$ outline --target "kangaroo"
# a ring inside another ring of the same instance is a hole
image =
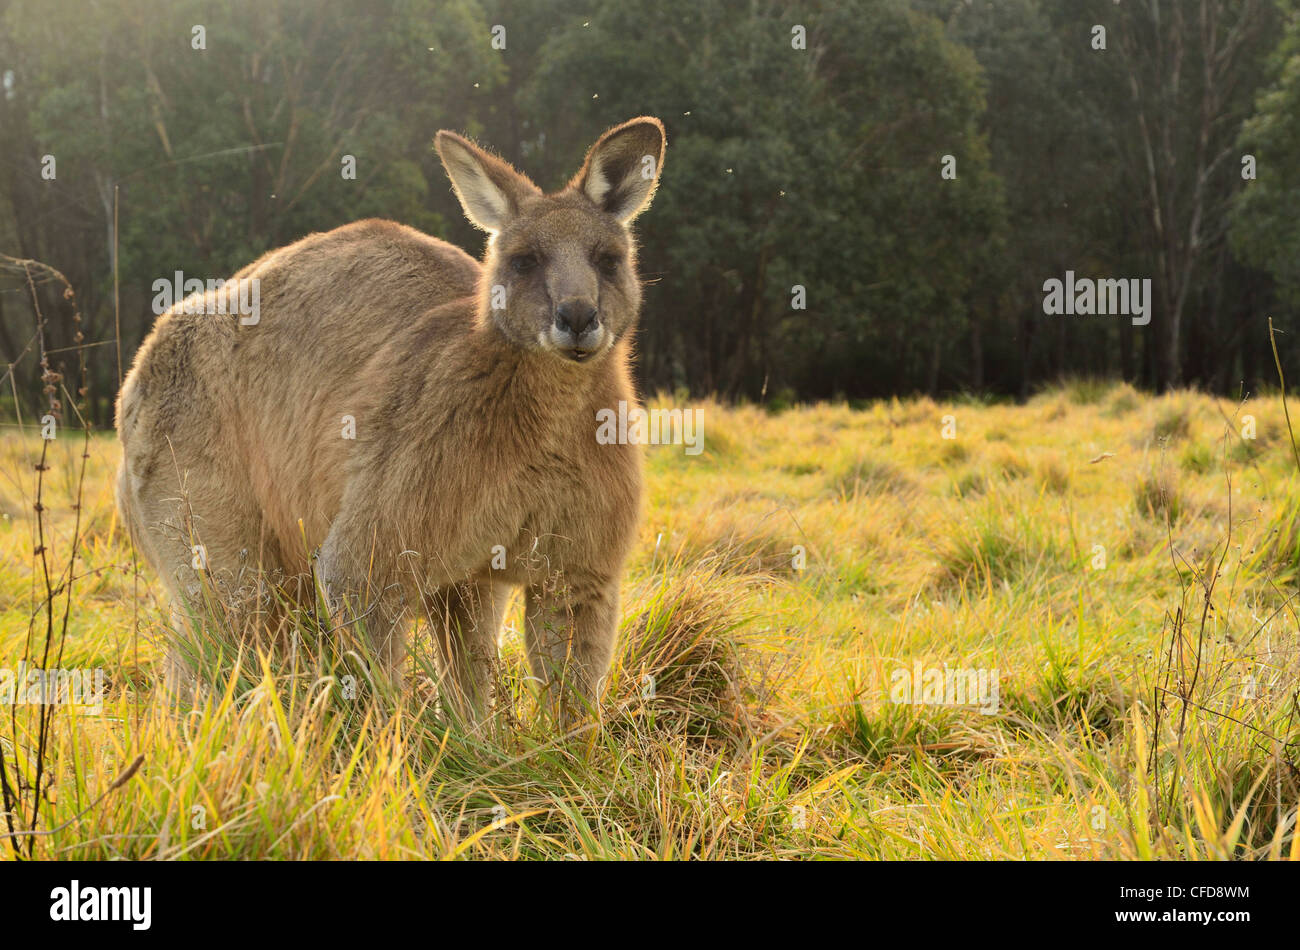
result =
[[[597,443],[597,411],[636,403],[628,365],[642,297],[631,223],[650,203],[659,181],[666,139],[660,120],[641,116],[610,129],[591,147],[580,170],[563,190],[547,195],[511,165],[451,131],[438,132],[435,147],[468,220],[489,235],[481,263],[448,243],[391,221],[364,220],[275,249],[235,274],[227,286],[256,281],[257,318],[226,312],[217,289],[185,299],[160,317],[136,356],[117,400],[117,427],[123,450],[116,502],[138,548],[164,581],[175,610],[201,595],[205,582],[237,602],[253,577],[271,578],[292,602],[310,603],[312,564],[332,603],[364,619],[376,660],[390,676],[399,677],[411,620],[429,618],[454,709],[476,721],[488,706],[501,622],[512,589],[525,589],[528,662],[559,722],[580,705],[593,706],[611,660],[619,614],[619,581],[639,521],[643,475],[639,446]],[[168,660],[168,679],[185,674],[174,649]]]

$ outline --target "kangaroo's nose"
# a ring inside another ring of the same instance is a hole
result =
[[[596,319],[597,311],[595,307],[586,301],[566,301],[557,307],[555,314],[555,323],[560,330],[572,332],[576,335],[580,335],[589,328]]]

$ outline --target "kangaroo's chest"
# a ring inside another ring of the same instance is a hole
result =
[[[590,469],[583,466],[572,446],[551,447],[526,461],[508,483],[515,503],[501,525],[502,534],[509,538],[501,578],[516,583],[536,583],[539,576],[561,572],[565,562],[571,559],[577,535],[581,535],[581,521],[591,509]]]
[[[489,451],[466,451],[457,461],[465,483],[468,504],[458,510],[444,510],[435,541],[442,550],[454,549],[458,556],[454,559],[466,573],[490,572],[499,579],[513,583],[526,583],[562,553],[572,522],[590,501],[584,486],[591,474],[574,440],[549,439],[544,445],[539,440],[508,460]]]
[[[485,567],[496,578],[509,583],[536,585],[556,582],[600,557],[602,550],[613,546],[611,539],[625,520],[630,497],[639,497],[640,459],[633,446],[597,446],[593,437],[589,446],[579,444],[537,453],[492,490],[503,493],[488,509],[485,538],[492,541],[484,557]]]

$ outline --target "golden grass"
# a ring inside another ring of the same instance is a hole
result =
[[[539,719],[523,668],[517,608],[506,625],[497,718],[473,735],[439,719],[427,643],[417,649],[403,695],[370,685],[362,662],[300,617],[292,647],[254,650],[212,616],[194,618],[212,648],[204,663],[212,688],[204,705],[182,716],[169,711],[158,684],[165,606],[147,569],[137,577],[111,501],[116,442],[93,438],[63,667],[103,667],[111,684],[102,716],[57,709],[46,755],[49,792],[32,851],[43,858],[603,858],[1186,858],[1299,857],[1296,706],[1300,644],[1295,598],[1300,562],[1300,490],[1279,399],[1236,406],[1191,392],[1150,399],[1126,387],[1074,383],[1018,406],[890,400],[857,411],[827,403],[778,412],[703,403],[705,451],[694,458],[669,445],[649,449],[650,498],[625,590],[621,652],[595,724],[558,737]],[[6,427],[0,451],[0,667],[16,668],[31,633],[41,644],[44,588],[33,553],[36,434]],[[998,710],[892,702],[891,676],[914,665],[997,670]],[[44,498],[48,553],[56,575],[68,559],[81,440],[71,435],[53,444]],[[12,779],[32,780],[37,706],[0,710],[0,749]],[[139,755],[140,770],[116,789],[113,781]],[[941,438],[942,416],[955,416],[957,439]],[[1241,439],[1243,414],[1255,416],[1256,439]],[[1222,557],[1203,625],[1205,591]]]

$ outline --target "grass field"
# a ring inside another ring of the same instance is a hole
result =
[[[1300,561],[1300,481],[1279,397],[1235,403],[1186,392],[1153,399],[1125,387],[1077,382],[1017,406],[921,401],[794,407],[786,412],[704,403],[704,454],[664,445],[648,449],[649,501],[626,583],[620,653],[602,705],[601,722],[558,737],[539,718],[523,670],[518,603],[507,626],[496,719],[477,735],[445,727],[436,713],[428,643],[419,646],[402,695],[371,687],[359,661],[304,618],[290,648],[244,649],[210,616],[212,694],[187,716],[169,713],[160,692],[159,634],[167,616],[156,579],[142,566],[137,579],[113,504],[114,439],[92,438],[62,667],[103,667],[110,685],[101,716],[56,707],[46,745],[39,837],[19,839],[38,857],[127,858],[1151,858],[1299,857],[1300,627],[1295,599]],[[29,639],[39,655],[49,622],[62,625],[82,440],[74,433],[52,444],[42,503],[55,606],[47,613],[33,509],[41,439],[32,425],[0,442],[0,665],[15,669]],[[894,673],[971,668],[997,677],[997,708],[893,701]],[[40,706],[0,710],[0,749],[29,824]]]

